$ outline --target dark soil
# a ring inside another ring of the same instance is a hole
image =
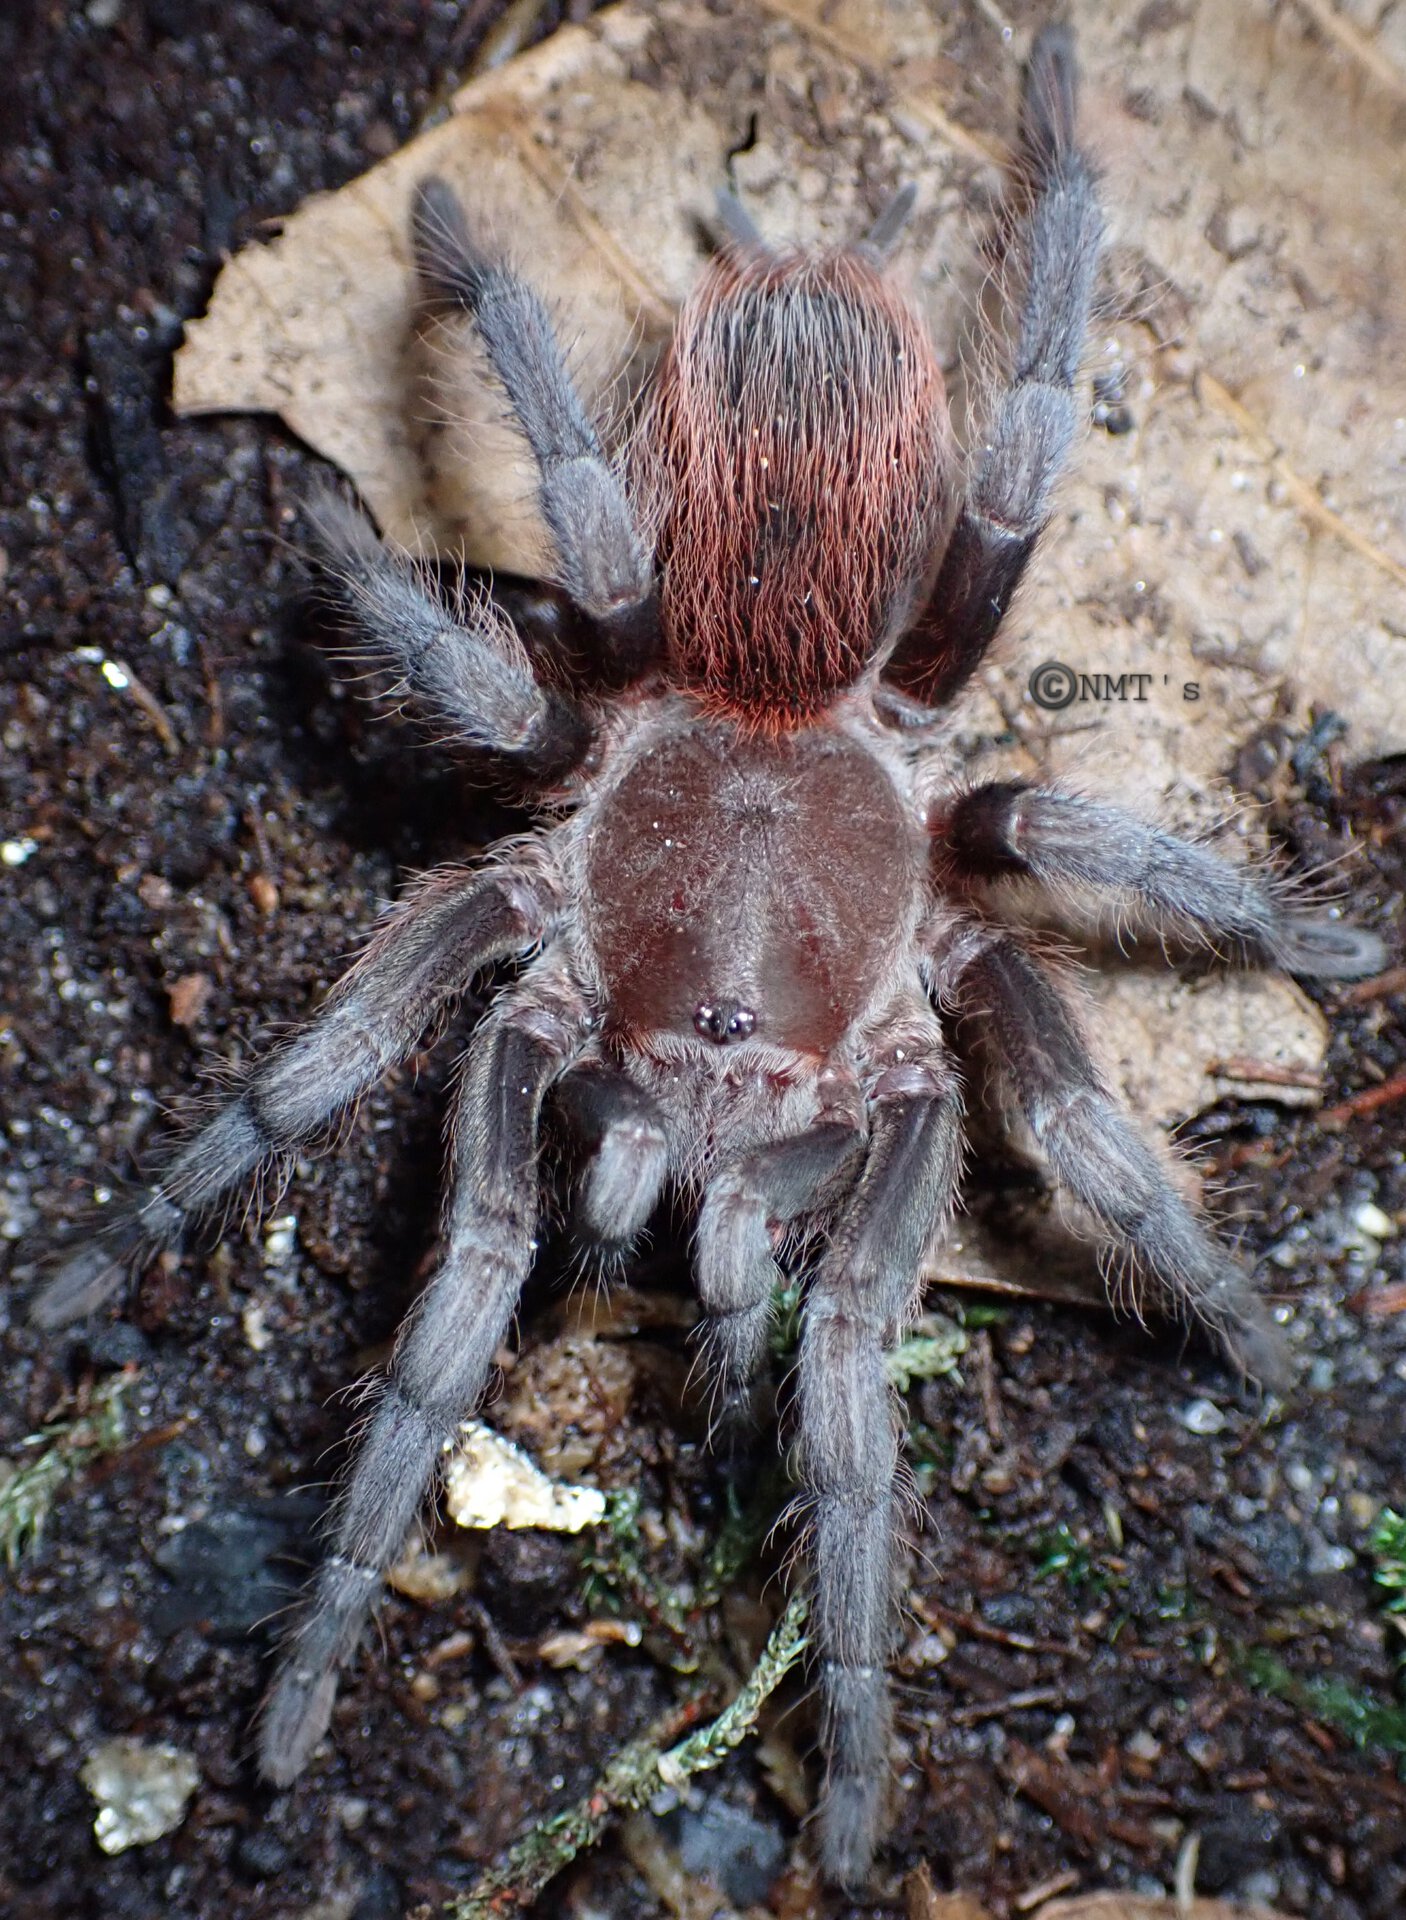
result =
[[[121,1315],[53,1340],[23,1322],[38,1263],[104,1184],[131,1174],[166,1102],[196,1088],[202,1059],[239,1060],[326,989],[402,871],[487,844],[511,818],[389,727],[371,729],[321,662],[286,539],[312,462],[269,421],[175,422],[164,402],[181,321],[201,309],[221,257],[315,189],[339,185],[411,134],[496,7],[407,0],[348,5],[95,3],[11,5],[0,19],[0,545],[4,574],[4,869],[0,969],[9,1153],[0,1190],[9,1278],[0,1452],[80,1409],[113,1369],[136,1367],[130,1445],[65,1490],[37,1547],[4,1580],[8,1656],[0,1670],[0,1905],[11,1916],[393,1916],[461,1888],[533,1819],[578,1794],[682,1686],[652,1645],[611,1647],[591,1671],[557,1671],[535,1656],[537,1635],[587,1618],[580,1549],[547,1535],[489,1539],[471,1597],[428,1608],[397,1597],[343,1686],[329,1743],[293,1793],[261,1790],[246,1753],[275,1610],[312,1551],[325,1458],[352,1418],[336,1394],[392,1334],[433,1238],[444,1073],[452,1045],[366,1103],[341,1151],[298,1174],[296,1237],[236,1223],[217,1250],[157,1264]],[[1385,1920],[1406,1910],[1406,1796],[1390,1752],[1353,1744],[1305,1702],[1256,1689],[1254,1653],[1391,1702],[1395,1658],[1364,1540],[1406,1476],[1406,1317],[1388,1311],[1406,1277],[1401,1105],[1345,1115],[1337,1132],[1272,1107],[1220,1111],[1193,1129],[1214,1171],[1236,1183],[1226,1211],[1292,1320],[1305,1378],[1272,1420],[1206,1353],[1070,1311],[1019,1303],[977,1336],[961,1381],[913,1388],[908,1404],[929,1510],[902,1689],[902,1797],[873,1912],[898,1912],[901,1875],[919,1859],[1002,1914],[1039,1884],[1168,1888],[1185,1835],[1200,1835],[1198,1886],[1327,1920]],[[1353,769],[1327,731],[1309,742],[1271,734],[1239,770],[1295,851],[1316,863],[1357,839],[1354,912],[1401,935],[1406,766]],[[849,1913],[811,1894],[799,1824],[749,1751],[661,1821],[665,1846],[764,1911]],[[660,1330],[609,1471],[640,1484],[661,1580],[696,1562],[721,1523],[723,1481],[671,1391],[688,1349]],[[172,1742],[198,1758],[202,1784],[178,1832],[110,1861],[96,1850],[82,1760],[116,1733]],[[1403,1069],[1401,997],[1334,1001],[1329,1106]],[[667,1908],[611,1842],[556,1885],[543,1911],[653,1917]],[[524,1316],[529,1346],[554,1323],[545,1285]],[[1361,1228],[1365,1202],[1396,1218],[1383,1247]],[[684,1291],[678,1263],[660,1254],[651,1284]],[[782,1733],[807,1750],[803,1708]]]

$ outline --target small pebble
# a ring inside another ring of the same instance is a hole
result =
[[[246,1879],[257,1882],[276,1878],[287,1870],[290,1858],[289,1849],[276,1833],[267,1828],[257,1828],[241,1836],[235,1848],[234,1863],[237,1871]]]
[[[296,1249],[297,1239],[297,1224],[295,1215],[286,1215],[273,1219],[268,1223],[263,1242],[263,1254],[265,1265],[280,1266],[288,1262]]]
[[[259,1353],[266,1351],[272,1344],[272,1336],[265,1325],[266,1303],[255,1301],[245,1306],[241,1316],[241,1323],[246,1341],[252,1350]]]
[[[706,1800],[699,1806],[686,1806],[667,1824],[677,1829],[677,1847],[685,1872],[692,1877],[706,1877],[735,1906],[752,1907],[765,1901],[783,1865],[787,1845],[778,1827],[718,1797]]]
[[[1225,1428],[1227,1421],[1225,1413],[1212,1402],[1204,1398],[1198,1398],[1189,1403],[1183,1410],[1180,1417],[1183,1425],[1190,1431],[1199,1435],[1208,1436],[1219,1434]]]
[[[388,1582],[397,1591],[427,1606],[447,1601],[470,1585],[471,1571],[466,1562],[452,1554],[427,1551],[417,1541],[390,1569],[387,1575]]]
[[[208,1003],[212,989],[211,977],[202,971],[181,975],[168,989],[170,1016],[173,1025],[188,1029],[197,1025]]]
[[[1352,1212],[1352,1222],[1360,1232],[1378,1241],[1392,1237],[1396,1231],[1395,1222],[1385,1211],[1373,1202],[1368,1201],[1358,1205]]]
[[[1313,1528],[1307,1531],[1308,1549],[1305,1562],[1306,1570],[1312,1576],[1324,1576],[1343,1571],[1354,1564],[1355,1556],[1350,1548],[1327,1540]]]
[[[445,1473],[445,1504],[452,1519],[461,1527],[491,1529],[501,1525],[514,1529],[545,1529],[574,1533],[603,1520],[606,1509],[605,1496],[595,1487],[558,1484],[545,1476],[528,1455],[479,1421],[461,1423],[459,1440]]]
[[[87,1758],[79,1776],[99,1805],[93,1829],[100,1848],[110,1856],[157,1840],[181,1825],[200,1778],[194,1756],[174,1746],[124,1737],[105,1742]]]
[[[334,1804],[337,1816],[344,1830],[348,1832],[356,1832],[364,1825],[370,1810],[370,1803],[364,1798],[352,1796],[340,1796]]]

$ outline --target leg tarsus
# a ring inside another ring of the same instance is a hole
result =
[[[274,1786],[289,1787],[303,1771],[328,1728],[335,1699],[338,1671],[355,1649],[365,1619],[374,1604],[381,1578],[378,1572],[331,1559],[319,1570],[316,1606],[308,1611],[292,1639],[285,1643],[276,1679],[264,1698],[259,1717],[260,1774]]]
[[[720,1398],[719,1419],[723,1427],[746,1419],[750,1389],[765,1360],[775,1291],[782,1277],[775,1258],[775,1234],[783,1233],[796,1219],[816,1207],[824,1189],[840,1175],[862,1146],[865,1129],[855,1087],[853,1109],[846,1112],[846,1088],[837,1080],[827,1093],[829,1115],[801,1134],[761,1147],[719,1172],[708,1189],[699,1216],[695,1241],[695,1268],[699,1297],[708,1317],[705,1331],[711,1371]]]
[[[917,189],[914,183],[908,182],[894,192],[858,243],[858,249],[881,262],[886,261],[896,246],[910,218],[917,199]]]
[[[1301,907],[1288,883],[1260,875],[1109,805],[1016,781],[988,783],[963,794],[935,827],[935,856],[958,879],[1030,878],[1057,895],[1070,886],[1119,893],[1162,929],[1192,933],[1213,946],[1229,947],[1231,954],[1314,978],[1353,978],[1376,971],[1385,963],[1385,947],[1375,934],[1331,921]]]
[[[307,511],[323,573],[338,607],[359,637],[354,651],[357,661],[385,669],[390,696],[407,693],[420,717],[470,744],[498,753],[540,779],[559,775],[581,760],[590,743],[590,728],[582,712],[562,693],[538,683],[529,657],[505,613],[484,593],[463,596],[452,612],[425,567],[380,540],[369,519],[338,492],[328,487],[308,500]]]
[[[1043,27],[1034,40],[1027,64],[1022,99],[1020,134],[1022,150],[1036,176],[1048,177],[1076,145],[1078,75],[1073,32],[1065,22],[1055,22]]]
[[[1055,27],[1038,36],[1028,65],[1023,96],[1021,162],[1030,202],[1017,227],[1015,250],[1023,257],[1024,283],[1008,379],[985,431],[967,493],[929,597],[889,660],[885,676],[910,706],[930,710],[947,702],[976,670],[1000,626],[1050,514],[1051,495],[1080,429],[1080,409],[1073,390],[1086,339],[1103,236],[1103,219],[1090,164],[1076,142],[1073,43],[1067,29]],[[896,717],[916,717],[900,706]]]
[[[731,188],[719,188],[715,195],[715,206],[719,224],[727,244],[758,254],[765,254],[769,251],[764,238],[743,201]]]
[[[893,1714],[888,1677],[885,1667],[845,1667],[828,1662],[821,1677],[830,1768],[820,1808],[822,1863],[826,1880],[839,1887],[857,1891],[864,1887],[888,1823],[892,1753]]]

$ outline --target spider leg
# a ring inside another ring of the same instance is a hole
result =
[[[440,871],[404,898],[310,1025],[255,1066],[242,1090],[187,1140],[158,1179],[113,1221],[66,1259],[29,1309],[33,1322],[54,1329],[96,1309],[116,1290],[133,1263],[177,1242],[187,1226],[272,1161],[286,1159],[318,1136],[338,1113],[376,1084],[393,1065],[409,1055],[437,1016],[484,965],[529,950],[549,929],[558,907],[554,890],[540,872],[505,865],[489,872]]]
[[[1165,1309],[1204,1320],[1243,1371],[1269,1384],[1283,1383],[1284,1365],[1280,1336],[1244,1272],[1172,1184],[1154,1152],[1107,1088],[1068,1009],[1047,973],[1010,937],[982,932],[959,937],[949,956],[934,968],[934,989],[960,1016],[968,1034],[1011,1091],[1056,1180],[1093,1213],[1116,1248],[1130,1259],[1135,1272],[1151,1282]]]
[[[820,1823],[826,1876],[846,1887],[863,1882],[882,1831],[890,1766],[891,1709],[886,1670],[893,1640],[898,1447],[894,1400],[885,1369],[885,1353],[917,1301],[924,1253],[952,1205],[960,1164],[961,1090],[935,1029],[881,1073],[870,1098],[870,1135],[864,1170],[832,1233],[831,1242],[807,1295],[799,1363],[799,1417],[804,1469],[812,1510],[809,1549],[829,1774]]]
[[[829,1069],[822,1071],[820,1118],[800,1135],[766,1144],[723,1169],[708,1186],[697,1224],[694,1257],[697,1290],[707,1316],[706,1335],[709,1369],[719,1395],[719,1425],[726,1427],[746,1415],[749,1389],[765,1359],[776,1290],[782,1276],[774,1256],[774,1233],[816,1208],[823,1190],[844,1171],[863,1145],[866,1124],[854,1076]]]
[[[887,260],[895,248],[910,218],[917,199],[917,187],[911,181],[895,191],[857,244],[858,250],[865,252],[881,263]]]
[[[1011,371],[985,432],[977,463],[930,595],[885,668],[885,678],[920,708],[944,704],[974,672],[995,636],[1049,515],[1051,494],[1080,428],[1080,409],[1073,390],[1087,333],[1104,227],[1092,169],[1075,136],[1076,76],[1072,34],[1056,24],[1038,34],[1027,65],[1020,128],[1020,173],[1031,198],[1017,235],[1024,262],[1024,288]]]
[[[459,199],[444,180],[432,177],[419,184],[414,211],[415,256],[422,285],[433,305],[472,316],[480,340],[532,452],[539,474],[539,506],[556,548],[560,583],[574,602],[597,622],[603,639],[620,667],[639,671],[650,662],[657,639],[652,561],[624,492],[570,378],[548,312],[538,295],[507,266],[488,257],[472,239]]]
[[[581,1062],[559,1081],[553,1091],[552,1104],[589,1157],[578,1195],[578,1221],[590,1238],[603,1246],[624,1249],[640,1235],[659,1200],[668,1171],[669,1147],[662,1115],[655,1101],[620,1068],[597,1060]]]
[[[1385,947],[1377,935],[1302,909],[1287,884],[1265,879],[1218,855],[1101,803],[1013,781],[982,785],[959,798],[936,830],[938,858],[951,864],[958,877],[1028,876],[1057,894],[1071,886],[1116,891],[1162,928],[1192,932],[1209,943],[1310,978],[1354,978],[1377,971],[1385,962]]]
[[[508,617],[483,593],[450,612],[425,570],[408,555],[382,542],[368,518],[338,493],[328,488],[308,501],[308,512],[319,558],[338,605],[361,637],[360,656],[385,667],[425,716],[447,727],[451,736],[505,754],[540,776],[565,770],[583,757],[591,734],[584,716],[566,696],[537,682],[529,658]]]
[[[732,189],[724,187],[715,192],[715,209],[724,242],[758,254],[768,254],[770,249],[745,204]]]
[[[508,1001],[477,1030],[465,1061],[455,1117],[443,1259],[403,1328],[338,1508],[333,1539],[298,1624],[287,1640],[261,1714],[259,1762],[264,1778],[286,1786],[300,1773],[329,1724],[338,1668],[351,1656],[387,1569],[400,1550],[449,1442],[479,1399],[534,1257],[540,1209],[537,1166],[539,1112],[544,1093],[584,1045],[589,1027],[584,1001],[568,983],[549,973],[544,983],[530,974]]]

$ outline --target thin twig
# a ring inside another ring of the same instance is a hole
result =
[[[797,1592],[773,1630],[752,1673],[732,1701],[714,1720],[667,1747],[663,1744],[697,1716],[698,1701],[675,1710],[646,1737],[627,1746],[607,1767],[592,1790],[573,1806],[539,1824],[511,1849],[502,1864],[485,1873],[467,1897],[450,1902],[443,1910],[445,1920],[495,1920],[526,1907],[576,1855],[599,1839],[617,1816],[644,1807],[662,1789],[675,1788],[695,1774],[721,1764],[755,1727],[763,1703],[806,1651],[806,1596]]]
[[[1406,1069],[1379,1084],[1354,1093],[1335,1106],[1325,1110],[1319,1116],[1319,1127],[1331,1131],[1343,1127],[1352,1119],[1406,1099]]]
[[[1076,1644],[1044,1639],[997,1627],[976,1616],[944,1606],[927,1596],[914,1601],[915,1608],[925,1620],[951,1626],[974,1637],[1021,1651],[1049,1653],[1065,1657],[1082,1657],[1082,1651]]]
[[[1260,1060],[1244,1056],[1234,1056],[1211,1061],[1206,1069],[1209,1076],[1238,1082],[1314,1090],[1321,1084],[1318,1074],[1310,1069]]]
[[[1016,1691],[992,1700],[971,1703],[951,1710],[948,1717],[953,1725],[974,1725],[984,1720],[1031,1708],[1061,1705],[1068,1696],[1063,1688],[1052,1686],[1039,1686]]]
[[[1345,1004],[1354,1005],[1366,1004],[1376,999],[1406,993],[1406,966],[1397,966],[1373,977],[1356,983],[1343,992],[1342,997]]]

